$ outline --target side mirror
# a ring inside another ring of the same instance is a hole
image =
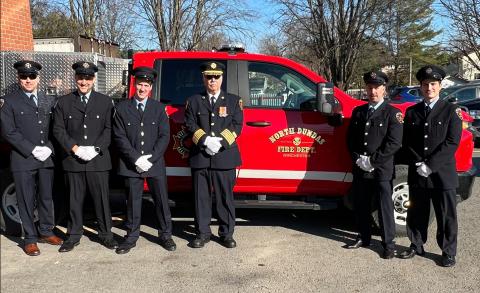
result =
[[[450,97],[446,100],[451,103],[456,103],[458,102],[458,98],[455,96],[451,96],[453,97]]]
[[[318,83],[317,88],[317,111],[324,114],[328,115],[332,115],[333,113],[333,106],[332,104],[334,100],[334,96],[333,95],[334,91],[334,87],[333,83]]]

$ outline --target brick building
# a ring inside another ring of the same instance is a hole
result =
[[[30,4],[29,0],[0,0],[0,51],[33,51],[34,48],[33,43],[33,38],[32,25],[30,11]]]

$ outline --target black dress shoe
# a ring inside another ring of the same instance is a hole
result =
[[[80,242],[78,241],[67,240],[63,242],[63,243],[60,247],[58,251],[63,253],[64,252],[68,252],[73,250],[75,246],[79,245]]]
[[[195,248],[200,248],[204,247],[204,245],[210,241],[210,237],[197,237],[190,243],[190,247]]]
[[[408,259],[412,258],[416,255],[423,256],[425,255],[425,252],[422,245],[420,252],[419,252],[413,247],[411,247],[399,254],[398,257],[402,259]]]
[[[236,241],[231,237],[221,237],[220,242],[221,240],[221,244],[227,248],[235,248],[236,246]]]
[[[101,239],[101,243],[107,248],[112,250],[117,248],[119,247],[118,242],[112,237],[107,238]]]
[[[358,239],[353,242],[353,243],[345,245],[344,247],[348,249],[357,249],[361,247],[367,247],[371,244],[369,243],[364,242],[360,239]]]
[[[160,239],[159,243],[162,247],[168,251],[175,251],[176,249],[176,245],[172,238],[167,238],[169,239]]]
[[[455,256],[451,255],[450,255],[443,253],[442,256],[441,265],[444,267],[451,267],[455,265],[456,263]]]
[[[118,246],[115,251],[118,254],[125,254],[129,252],[130,250],[136,246],[136,242],[124,242]]]
[[[391,259],[397,255],[397,251],[395,250],[390,249],[386,249],[383,251],[382,258],[385,259]]]

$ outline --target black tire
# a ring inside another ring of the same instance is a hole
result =
[[[9,170],[2,170],[0,173],[0,228],[2,232],[6,235],[15,236],[22,236],[23,231],[19,214],[17,202],[15,192],[15,187],[11,173]]]
[[[408,166],[404,165],[395,166],[396,177],[393,181],[392,199],[394,207],[394,215],[396,234],[397,237],[403,237],[407,236],[406,226],[409,196],[409,189],[407,180],[408,176]],[[372,213],[372,217],[376,228],[379,228],[379,221],[378,210],[374,210]],[[430,206],[429,226],[433,222],[434,214],[433,205]]]

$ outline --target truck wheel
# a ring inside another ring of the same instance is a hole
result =
[[[406,229],[407,213],[409,202],[409,188],[407,179],[408,177],[408,166],[404,165],[398,165],[394,167],[396,172],[396,177],[393,181],[392,200],[394,208],[394,217],[396,233],[396,237],[405,237],[407,234]],[[376,228],[380,228],[379,221],[378,210],[372,211],[372,215]],[[434,217],[434,212],[432,204],[430,209],[429,226],[432,222]]]
[[[1,172],[0,183],[1,200],[0,215],[0,228],[2,232],[6,235],[17,236],[22,236],[23,229],[22,228],[19,212],[15,190],[15,184],[13,183],[13,179],[10,172],[6,170]]]

